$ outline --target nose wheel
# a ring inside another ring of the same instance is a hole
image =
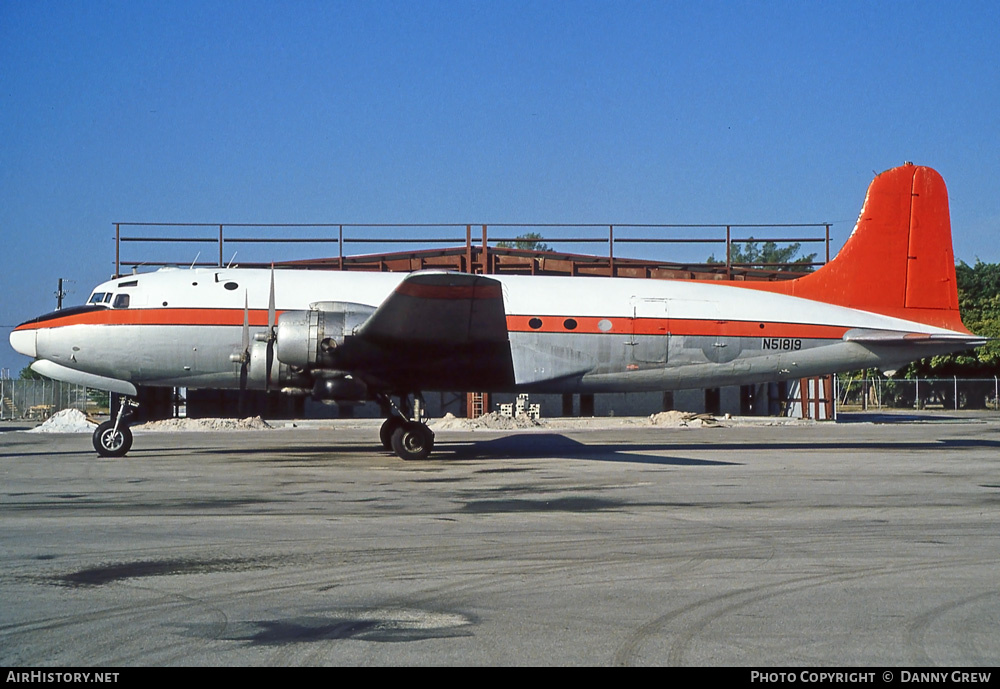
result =
[[[120,457],[125,455],[132,446],[133,436],[128,426],[123,424],[117,429],[115,421],[108,420],[98,426],[93,435],[93,446],[101,457]]]

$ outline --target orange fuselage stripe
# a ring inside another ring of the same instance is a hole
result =
[[[242,326],[244,317],[244,309],[198,308],[163,308],[139,309],[113,309],[61,316],[56,315],[43,321],[36,321],[25,323],[17,327],[19,331],[78,325],[165,325]],[[248,313],[249,325],[254,327],[267,326],[268,310],[252,309]],[[278,311],[276,315],[283,313]]]
[[[576,317],[550,316],[507,315],[507,327],[509,332],[522,332],[639,335],[703,335],[733,337],[768,337],[814,339],[840,339],[849,328],[840,326],[793,323],[702,319],[603,317],[581,316]],[[118,326],[141,325],[176,326],[242,326],[244,314],[243,309],[197,308],[155,308],[151,309],[111,309],[53,318],[42,321],[22,324],[15,330],[24,331],[76,325],[101,325]],[[249,326],[254,327],[267,327],[267,310],[253,308],[249,313]]]

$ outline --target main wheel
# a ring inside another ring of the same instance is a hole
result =
[[[106,457],[120,457],[125,455],[132,446],[133,436],[129,426],[122,424],[115,433],[115,423],[112,419],[99,425],[93,435],[93,445],[99,455]]]
[[[393,451],[392,436],[397,429],[402,427],[405,422],[402,418],[394,415],[387,418],[380,428],[379,435],[382,445],[386,450]]]
[[[434,434],[426,425],[416,422],[408,421],[394,431],[392,438],[392,450],[401,458],[408,461],[425,459],[430,453],[433,448]]]

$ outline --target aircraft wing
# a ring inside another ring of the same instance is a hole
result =
[[[507,342],[508,338],[501,285],[497,280],[479,275],[447,272],[421,272],[409,275],[363,324],[356,334],[360,338],[379,343],[406,343],[417,345],[461,346],[474,343]]]
[[[497,280],[479,275],[448,272],[418,272],[406,277],[355,333],[349,347],[348,368],[372,383],[395,386],[400,389],[448,390],[498,389],[513,386],[514,377],[501,284]]]

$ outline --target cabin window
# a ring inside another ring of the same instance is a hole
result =
[[[528,322],[529,327],[536,330],[542,327],[542,323],[541,319],[537,318],[531,318]]]
[[[130,299],[128,294],[120,294],[115,297],[113,304],[113,308],[120,309],[124,309],[129,307]]]
[[[239,285],[235,282],[230,282],[232,281],[228,282],[227,282],[223,285],[225,289],[232,291],[237,289]]]

